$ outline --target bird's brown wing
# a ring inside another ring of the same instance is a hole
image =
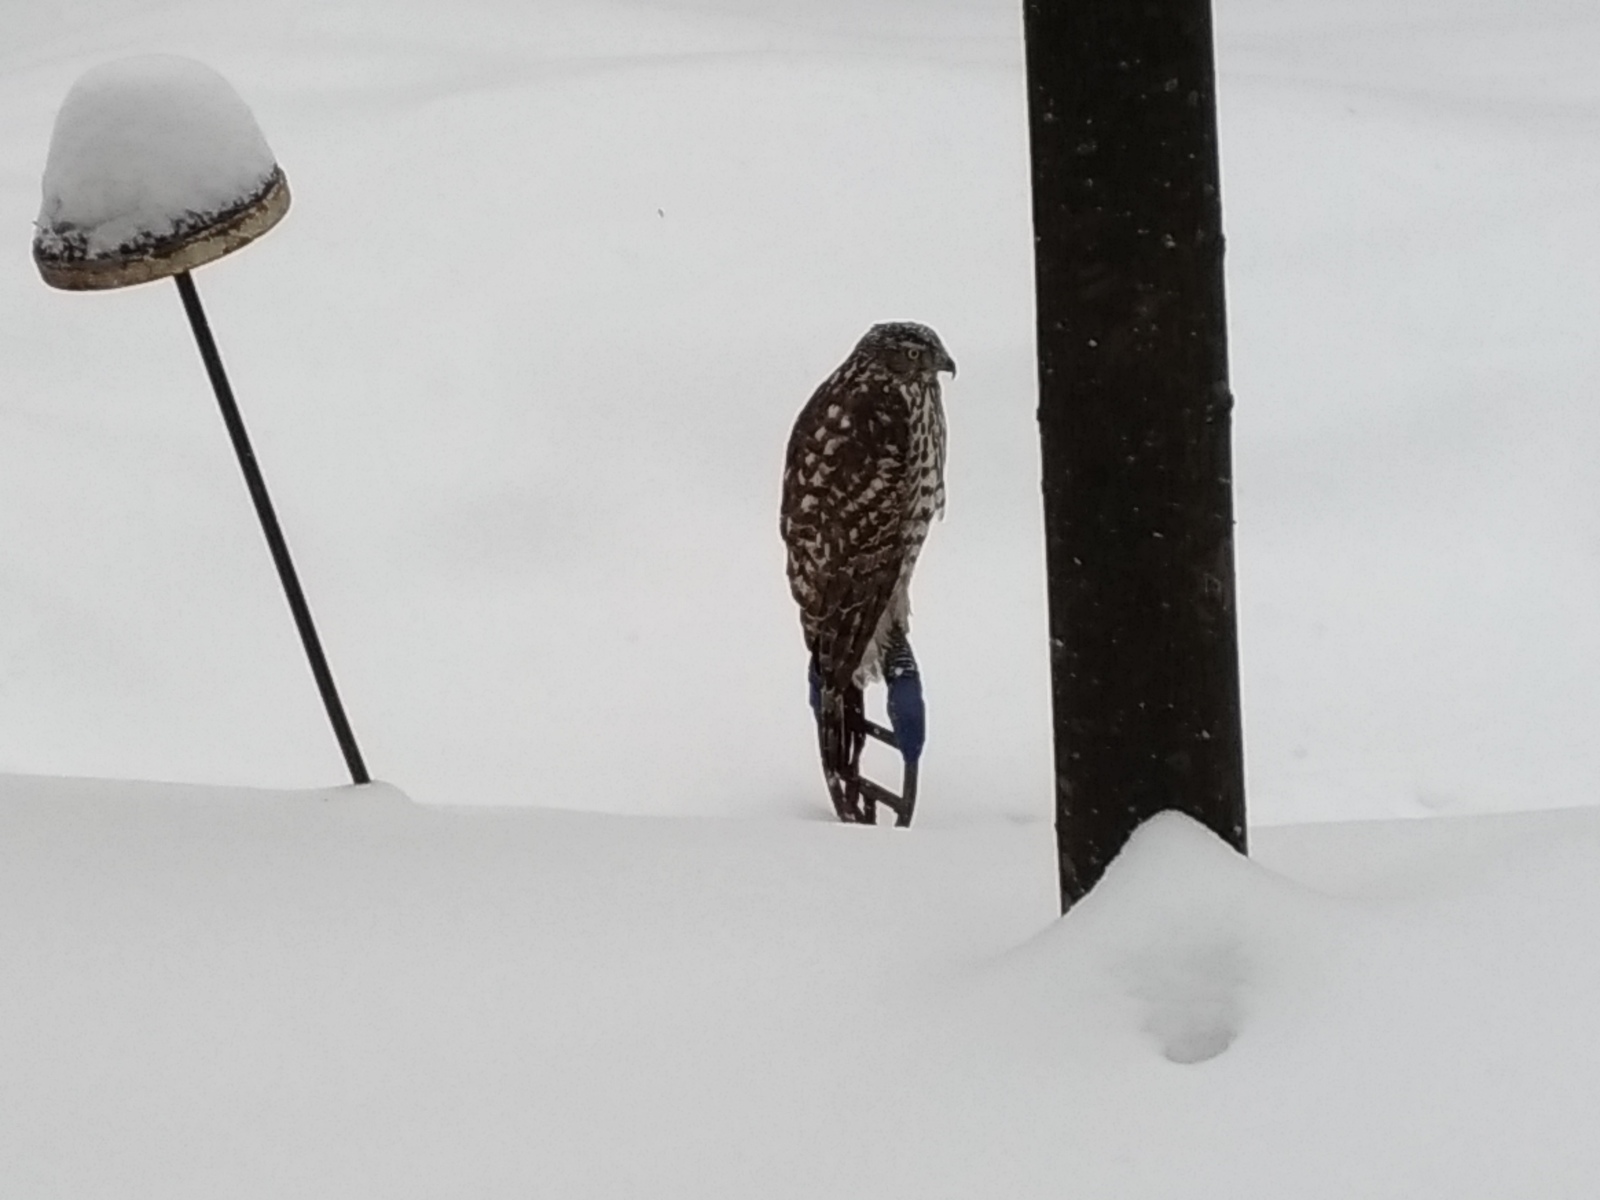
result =
[[[790,438],[786,462],[780,527],[788,549],[790,588],[801,609],[804,634],[827,688],[848,686],[894,593],[905,555],[904,526],[908,502],[907,466],[910,436],[907,404],[882,377],[854,377],[843,371],[826,381],[803,409]]]

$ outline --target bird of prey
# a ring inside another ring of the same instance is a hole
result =
[[[873,795],[894,799],[858,774],[860,751],[869,732],[898,746],[907,765],[907,793],[913,793],[923,725],[920,683],[907,638],[910,578],[933,517],[944,510],[945,425],[939,375],[956,367],[934,330],[914,322],[874,324],[800,411],[789,440],[784,470],[780,521],[791,591],[800,608],[823,770],[837,815],[844,821],[873,821]],[[881,675],[888,681],[894,737],[865,720],[862,686]],[[897,811],[902,825],[909,822],[911,795]]]

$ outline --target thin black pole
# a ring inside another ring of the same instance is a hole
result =
[[[1172,807],[1196,817],[1243,852],[1246,841],[1235,606],[1230,427],[1213,49],[1209,0],[1024,0],[1033,183],[1041,434],[1049,591],[1059,860],[1063,909],[1088,891],[1140,822]]]
[[[285,541],[191,275],[186,270],[174,276],[187,315],[242,470],[327,714],[352,778],[357,785],[371,781],[338,694]]]

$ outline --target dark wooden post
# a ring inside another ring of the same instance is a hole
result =
[[[1063,909],[1087,892],[1139,823],[1164,808],[1188,812],[1244,851],[1246,842],[1233,567],[1230,423],[1210,0],[1024,0],[1033,180],[1040,403],[1052,663],[1058,836]]]

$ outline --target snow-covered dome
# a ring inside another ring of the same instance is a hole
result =
[[[85,73],[69,92],[56,119],[43,180],[43,196],[34,243],[34,258],[48,284],[73,289],[117,287],[175,274],[235,250],[274,225],[289,207],[287,183],[249,108],[224,78],[203,63],[171,55],[143,55],[105,63]]]

